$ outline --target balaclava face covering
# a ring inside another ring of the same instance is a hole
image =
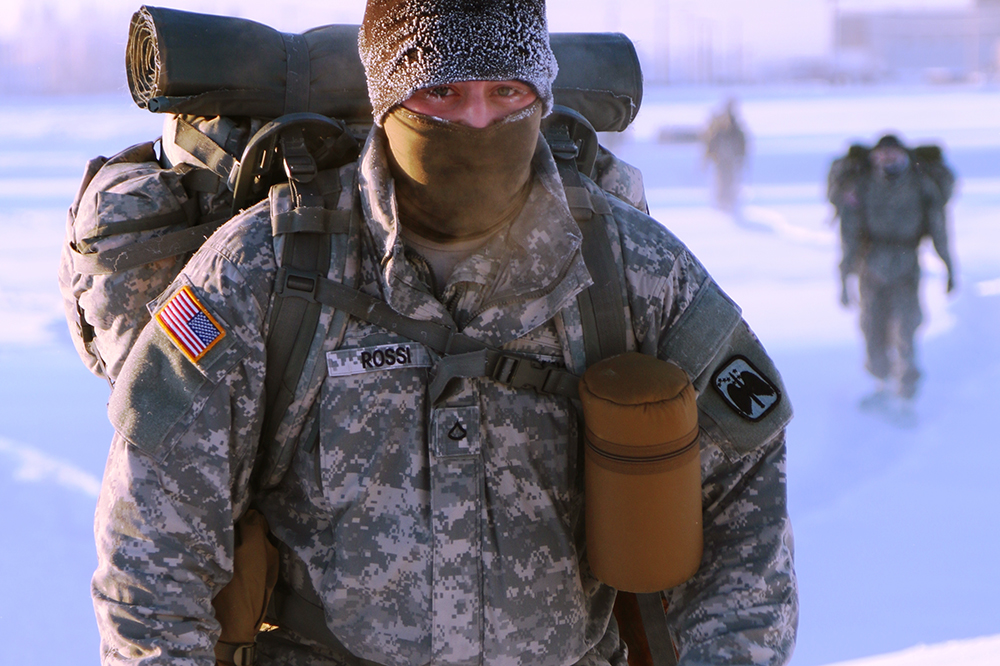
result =
[[[536,147],[542,113],[540,99],[485,128],[474,128],[433,118],[398,107],[385,116],[384,127],[389,146],[388,155],[395,184],[400,219],[405,226],[425,238],[439,242],[474,239],[488,234],[509,222],[517,215],[529,195],[531,181],[531,160]]]
[[[520,80],[531,85],[542,102],[544,116],[552,110],[552,84],[559,68],[550,47],[544,0],[368,0],[359,37],[359,51],[365,70],[375,124],[381,125],[387,112],[421,88],[473,80],[498,81]]]
[[[881,174],[884,179],[891,180],[896,179],[906,171],[910,164],[909,156],[900,140],[893,135],[886,135],[881,138],[872,151],[871,158],[877,172]]]

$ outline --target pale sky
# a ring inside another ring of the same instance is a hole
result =
[[[905,8],[960,8],[972,6],[975,0],[757,0],[753,3],[742,0],[548,0],[550,29],[554,31],[590,31],[613,30],[624,32],[642,49],[653,52],[664,47],[663,33],[669,33],[674,51],[709,41],[718,47],[727,43],[761,58],[790,55],[820,56],[829,50],[830,20],[836,2],[842,11]],[[256,20],[281,30],[298,32],[324,23],[360,23],[365,1],[358,0],[151,0],[150,5],[237,16]],[[70,21],[99,16],[109,23],[120,22],[125,35],[130,15],[142,4],[142,0],[5,0],[0,19],[0,37],[10,36],[28,15],[43,16],[49,12]]]

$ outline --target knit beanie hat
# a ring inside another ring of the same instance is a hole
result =
[[[890,133],[891,134],[886,134],[881,137],[875,146],[875,148],[893,147],[898,148],[904,148],[904,147],[900,139],[895,135]]]
[[[550,46],[544,0],[368,0],[359,37],[359,51],[365,70],[375,123],[380,125],[386,113],[422,88],[470,80],[498,81],[519,80],[532,86],[543,104],[545,116],[552,110],[552,84],[559,68]]]

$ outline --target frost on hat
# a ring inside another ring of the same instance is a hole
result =
[[[380,124],[386,113],[421,88],[469,80],[519,80],[530,84],[543,102],[546,115],[553,105],[551,87],[559,68],[550,47],[544,0],[369,0],[359,35],[359,52],[365,69],[375,123]]]

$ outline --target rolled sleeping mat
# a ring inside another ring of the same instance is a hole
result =
[[[585,424],[585,488],[587,556],[595,576],[605,584],[623,591],[645,593],[669,589],[689,579],[699,568],[703,546],[698,414],[695,391],[683,370],[671,363],[649,356],[631,352],[606,359],[588,368],[579,385]]]
[[[283,33],[252,20],[143,6],[132,17],[126,51],[126,72],[130,93],[138,106],[152,111],[207,116],[247,116],[270,119],[293,112],[313,112],[354,123],[372,123],[371,109],[363,67],[358,52],[358,25],[331,25],[314,28],[301,34]],[[554,103],[572,108],[584,115],[597,131],[623,131],[636,116],[642,99],[642,73],[632,41],[620,33],[553,33],[550,41],[561,70],[553,85]]]

